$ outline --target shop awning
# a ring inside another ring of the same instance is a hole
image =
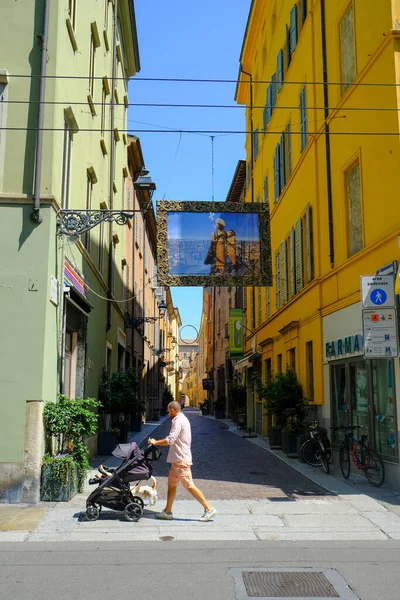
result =
[[[236,370],[240,370],[246,368],[252,367],[254,362],[261,356],[260,353],[256,352],[240,360],[235,363],[234,368]]]

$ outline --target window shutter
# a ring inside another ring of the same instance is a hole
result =
[[[268,193],[269,195],[268,184],[268,176],[265,176],[264,181],[264,203],[268,203],[269,199]]]
[[[301,23],[303,24],[306,18],[307,14],[307,0],[301,0]]]
[[[280,262],[280,254],[278,251],[275,258],[276,260],[276,274],[275,278],[276,292],[276,308],[279,309],[281,304],[281,298],[280,291],[281,287]]]
[[[271,117],[274,108],[276,104],[277,89],[276,82],[276,73],[274,73],[271,77]]]
[[[283,62],[283,51],[281,48],[280,50],[277,57],[277,88],[278,94],[282,88],[283,82],[284,73]]]
[[[270,301],[271,295],[270,293],[271,289],[272,288],[268,287],[266,289],[266,318],[268,319],[271,315],[271,308]]]
[[[290,270],[291,292],[292,298],[296,292],[296,279],[295,256],[295,232],[293,228],[291,228],[290,233]]]
[[[301,219],[296,220],[295,233],[295,253],[296,275],[296,292],[301,290],[304,286],[303,275],[303,250],[302,227],[302,223]]]
[[[308,204],[306,208],[305,222],[306,226],[306,239],[307,261],[307,278],[308,282],[312,281],[313,277],[313,258],[312,235],[312,210],[310,205]]]
[[[287,125],[287,131],[286,129],[287,134],[286,138],[287,150],[287,172],[289,178],[292,172],[292,159],[291,138],[291,129],[290,120]]]
[[[288,68],[290,64],[291,59],[290,44],[290,31],[288,26],[286,23],[286,68]]]
[[[303,151],[307,144],[307,124],[306,101],[306,91],[304,86],[301,91],[300,98],[300,120],[301,142],[301,151]]]
[[[258,133],[258,129],[256,129],[253,134],[253,138],[254,146],[253,145],[254,158],[253,156],[254,162],[257,158],[258,156],[258,144],[259,138]]]
[[[258,286],[258,327],[261,323],[262,314],[261,297],[261,286]]]
[[[282,304],[284,304],[288,301],[288,297],[287,264],[287,244],[285,239],[281,243],[281,289]]]
[[[275,148],[274,167],[274,198],[275,202],[277,202],[279,198],[280,192],[280,179],[279,170],[280,166],[279,163],[280,159],[279,144],[277,144]]]
[[[290,13],[290,54],[292,55],[297,45],[298,36],[297,19],[297,4],[295,4],[292,8],[291,12]]]
[[[263,128],[264,132],[266,131],[266,127],[267,127],[268,120],[267,116],[268,112],[267,106],[265,106],[263,112]]]
[[[283,131],[280,137],[280,188],[281,192],[284,189],[286,181],[285,160],[285,135]]]

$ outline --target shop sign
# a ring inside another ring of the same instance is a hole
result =
[[[229,336],[230,358],[233,359],[239,359],[243,358],[244,352],[243,318],[243,309],[231,308],[229,311]]]
[[[353,354],[360,354],[363,350],[363,337],[360,333],[348,336],[332,341],[326,343],[326,356],[327,360],[337,359]]]
[[[390,307],[389,309],[371,310],[363,310],[364,358],[394,358],[398,356],[399,352],[398,347],[397,324],[397,318],[396,309]]]
[[[214,390],[214,380],[212,379],[202,379],[202,382],[203,390],[212,391]]]
[[[376,309],[381,307],[384,308],[395,307],[394,280],[393,275],[379,275],[377,276],[361,276],[361,283],[362,308],[371,308]]]

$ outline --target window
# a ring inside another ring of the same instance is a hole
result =
[[[87,176],[86,197],[86,208],[87,210],[91,210],[92,204],[93,182],[91,177],[88,172]],[[88,253],[90,254],[91,240],[90,235],[91,231],[87,231],[84,235],[84,245]]]
[[[258,326],[262,325],[261,324],[262,318],[262,313],[261,294],[261,286],[258,286]]]
[[[360,175],[359,163],[356,163],[346,174],[346,187],[348,208],[349,226],[348,237],[349,255],[351,256],[363,249],[363,234],[362,221],[361,198]]]
[[[259,140],[258,129],[256,129],[253,133],[253,158],[254,162],[256,160],[258,156],[259,144]]]
[[[305,86],[301,89],[300,98],[300,133],[301,131],[300,138],[300,148],[301,152],[304,150],[307,144],[307,123],[306,100],[306,90]]]
[[[280,50],[277,57],[277,92],[279,93],[282,88],[284,76],[284,64],[283,51],[281,48]]]
[[[72,139],[72,132],[66,119],[65,118],[64,125],[63,142],[62,165],[61,195],[61,206],[64,210],[69,208],[70,189],[71,165]]]
[[[271,379],[272,375],[272,360],[271,358],[267,358],[265,361],[265,380],[268,381]]]
[[[342,86],[342,94],[346,91],[355,78],[356,72],[354,35],[353,12],[353,7],[351,4],[348,10],[342,19],[339,25],[340,45],[341,76]]]
[[[280,308],[281,304],[281,260],[280,251],[278,251],[275,256],[275,265],[276,271],[275,275],[276,297],[276,307],[277,311]]]
[[[271,77],[271,117],[276,104],[277,94],[276,75],[276,73],[274,73]]]
[[[89,93],[93,99],[94,95],[95,70],[95,58],[96,46],[94,38],[93,31],[92,31],[90,40],[89,63]]]
[[[292,159],[291,138],[291,128],[290,121],[289,121],[286,128],[286,154],[287,176],[288,179],[291,175],[292,171]]]
[[[270,84],[267,88],[266,95],[266,105],[263,112],[263,122],[264,132],[265,132],[272,115],[272,99],[271,97],[272,93],[272,89]]]
[[[281,243],[281,248],[280,252],[281,258],[281,266],[280,270],[281,284],[281,303],[284,304],[288,301],[288,292],[287,269],[287,243],[285,239]]]
[[[280,148],[279,155],[279,170],[280,188],[281,193],[285,187],[286,181],[286,165],[285,142],[285,134],[286,133],[282,132],[280,138],[280,145],[279,143]]]
[[[277,372],[282,372],[282,354],[278,354],[280,355],[277,355]]]
[[[268,203],[269,199],[268,182],[268,175],[266,175],[264,179],[264,203]]]
[[[290,296],[293,297],[296,293],[296,274],[295,251],[295,229],[291,227],[289,237],[289,245],[290,267]]]
[[[302,220],[301,218],[296,221],[295,232],[295,283],[296,293],[303,289],[304,284],[303,273],[303,227]]]
[[[281,190],[280,169],[280,147],[279,143],[275,146],[274,165],[274,201],[277,202],[279,198]]]
[[[102,92],[101,109],[100,127],[101,131],[101,136],[104,137],[105,133],[106,111],[106,106],[107,92],[106,87],[103,80]]]
[[[290,27],[289,38],[290,56],[292,56],[297,45],[298,37],[297,13],[297,5],[295,4],[292,8],[290,14]]]
[[[71,22],[72,27],[75,31],[76,27],[76,23],[77,5],[77,0],[68,0],[68,15]]]
[[[310,341],[306,343],[306,350],[307,372],[306,382],[307,386],[307,395],[310,400],[314,401],[314,382],[313,359],[313,343],[314,342]]]
[[[311,205],[307,205],[305,215],[303,221],[305,226],[306,238],[306,251],[305,262],[307,266],[307,282],[311,282],[314,277],[314,264],[313,241],[313,236],[312,213]]]
[[[295,348],[291,348],[288,352],[289,356],[289,366],[292,371],[296,372],[296,350]]]

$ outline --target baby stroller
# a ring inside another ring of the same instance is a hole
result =
[[[143,515],[144,502],[141,498],[132,494],[130,483],[149,479],[152,473],[152,467],[151,462],[159,459],[161,452],[157,447],[151,445],[143,451],[139,447],[135,442],[118,444],[111,454],[116,458],[123,459],[122,465],[115,469],[106,469],[111,473],[110,477],[105,475],[101,478],[93,478],[89,480],[89,484],[98,484],[97,488],[88,496],[86,503],[86,519],[90,521],[97,520],[103,507],[118,511],[124,511],[125,517],[128,521],[137,522]]]

